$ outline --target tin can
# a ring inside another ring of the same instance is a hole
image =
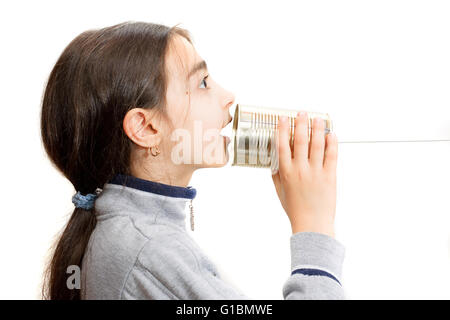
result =
[[[266,107],[237,104],[234,116],[232,134],[232,147],[233,155],[232,166],[258,167],[263,168],[270,168],[273,174],[278,171],[277,125],[280,116],[287,116],[290,128],[289,133],[289,138],[291,150],[293,149],[295,126],[295,119],[299,110],[278,109]],[[330,117],[327,113],[310,112],[306,111],[308,118],[308,140],[310,142],[313,119],[320,118],[324,120],[325,135],[333,131],[333,126]]]

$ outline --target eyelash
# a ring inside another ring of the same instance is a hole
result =
[[[201,83],[205,82],[205,88],[208,88],[207,84],[205,80],[207,79],[209,75],[205,76],[202,80]]]

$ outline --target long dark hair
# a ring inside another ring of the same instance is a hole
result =
[[[41,134],[44,147],[51,161],[73,185],[75,189],[83,194],[94,193],[97,187],[101,187],[117,173],[130,174],[130,155],[132,142],[123,131],[122,123],[127,111],[133,108],[157,108],[164,113],[167,83],[165,55],[173,35],[177,34],[182,36],[192,43],[190,33],[186,30],[176,26],[170,28],[163,25],[139,22],[126,22],[114,26],[83,32],[72,41],[61,54],[49,76],[43,97],[41,116]],[[81,266],[84,253],[91,234],[96,224],[95,209],[87,210],[76,207],[52,248],[51,258],[44,273],[44,283],[42,289],[42,299],[80,299],[80,290],[68,288],[66,284],[67,278],[67,266],[74,265]]]

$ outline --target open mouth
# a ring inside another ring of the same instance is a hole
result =
[[[222,128],[220,132],[226,142],[228,143],[232,140],[230,139],[232,132],[232,118],[230,117],[228,124]]]

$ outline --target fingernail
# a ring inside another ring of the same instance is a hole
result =
[[[280,122],[284,122],[283,123],[287,121],[287,117],[285,116],[280,116]]]

